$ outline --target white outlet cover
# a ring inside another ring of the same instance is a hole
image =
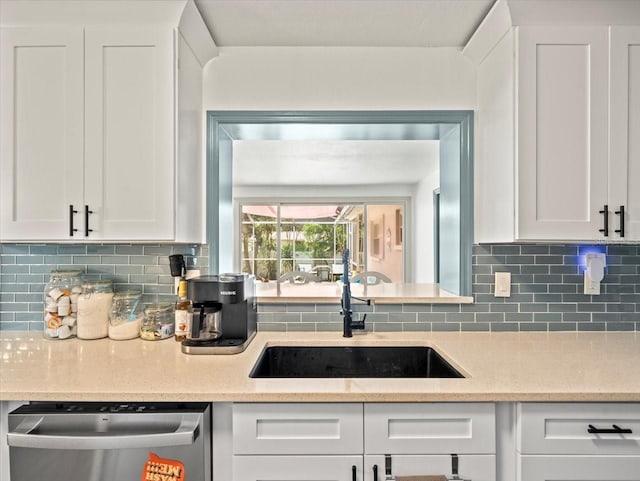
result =
[[[495,272],[495,288],[494,297],[510,297],[511,277],[511,272]]]

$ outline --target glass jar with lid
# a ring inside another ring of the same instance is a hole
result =
[[[82,283],[82,292],[78,299],[77,330],[77,337],[81,339],[97,339],[107,337],[108,333],[109,315],[112,306],[113,294],[112,282],[109,280],[92,280]]]
[[[174,336],[174,315],[172,303],[151,303],[145,305],[144,316],[140,332],[140,338],[147,340],[163,340]]]
[[[81,271],[70,269],[57,269],[51,271],[50,278],[44,289],[44,337],[47,339],[64,339],[76,336],[76,323],[77,303],[81,290]]]
[[[139,336],[142,322],[144,315],[141,300],[141,291],[123,291],[114,293],[112,305],[109,315],[108,335],[110,339],[119,340],[133,339]]]

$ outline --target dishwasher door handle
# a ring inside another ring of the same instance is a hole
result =
[[[138,448],[149,448],[188,445],[193,444],[199,435],[199,424],[202,417],[197,414],[192,415],[184,415],[179,425],[175,431],[156,433],[133,433],[113,435],[108,434],[98,435],[94,433],[80,434],[57,434],[53,435],[32,433],[43,421],[43,417],[35,421],[24,422],[18,425],[15,430],[7,433],[7,444],[12,447],[73,450],[127,449]]]

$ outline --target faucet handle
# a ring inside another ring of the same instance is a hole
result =
[[[365,313],[362,318],[361,320],[356,321],[352,321],[351,325],[352,329],[359,330],[364,330],[365,328],[365,322],[367,314]]]

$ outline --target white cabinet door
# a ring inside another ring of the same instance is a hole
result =
[[[404,455],[391,455],[390,460],[391,476],[415,476],[444,475],[452,478],[452,459],[450,455],[422,455],[418,456]],[[458,460],[458,476],[464,480],[481,481],[496,481],[496,459],[494,455],[459,455]],[[387,480],[385,455],[366,455],[364,462],[364,481],[382,481]]]
[[[624,237],[617,231],[621,230],[621,214],[614,215],[613,223],[614,227],[613,239],[640,240],[640,63],[640,27],[611,27],[611,62],[610,129],[611,140],[610,147],[609,194],[612,209],[616,212],[621,212],[620,206],[624,206],[625,213],[624,226]]]
[[[361,403],[238,403],[233,406],[233,436],[234,454],[361,454],[363,450],[363,407]]]
[[[636,403],[521,403],[518,408],[518,417],[520,433],[517,449],[524,454],[551,454],[560,455],[565,454],[588,455],[631,455],[640,456],[640,404]]]
[[[640,481],[640,457],[628,456],[520,456],[519,481]]]
[[[608,27],[518,27],[518,79],[517,83],[518,125],[517,143],[518,157],[518,238],[537,240],[585,240],[606,239],[598,230],[603,228],[603,214],[599,213],[607,202],[608,133]]]
[[[452,453],[495,454],[495,405],[491,403],[409,403],[405,404],[369,403],[365,405],[365,454],[447,454]]]
[[[174,199],[175,195],[174,174],[175,143],[174,122],[174,32],[168,28],[148,28],[138,26],[134,28],[86,28],[85,36],[85,203],[93,213],[89,216],[90,238],[105,240],[169,240],[174,238]]]
[[[83,32],[80,28],[52,29],[48,28],[2,28],[0,36],[0,238],[4,240],[54,240],[70,238],[70,205],[80,211],[83,195]],[[80,228],[81,215],[74,215],[75,227]]]
[[[233,456],[233,481],[362,481],[363,477],[362,464],[362,456]]]

